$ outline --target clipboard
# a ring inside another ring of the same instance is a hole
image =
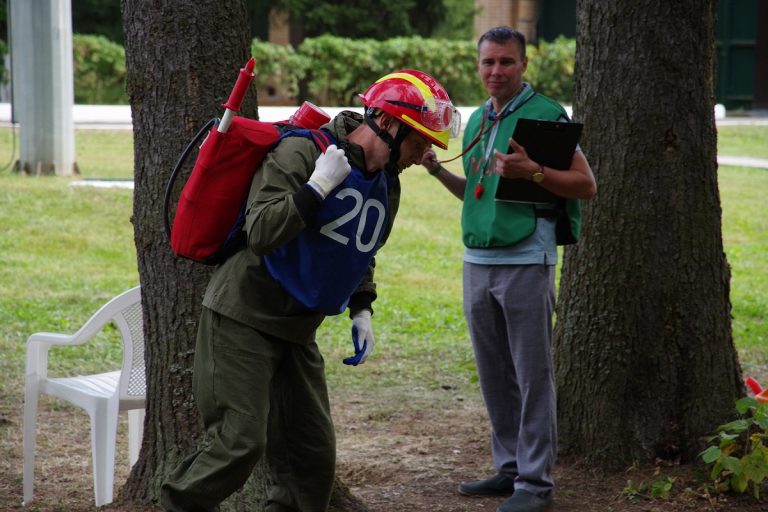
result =
[[[569,168],[583,128],[583,124],[521,118],[517,122],[513,136],[517,143],[524,147],[530,158],[536,162],[549,168],[560,170],[565,170]],[[550,192],[532,181],[525,179],[511,179],[502,177],[499,181],[495,198],[500,201],[535,203],[553,203],[562,198]],[[511,147],[508,152],[512,152]]]

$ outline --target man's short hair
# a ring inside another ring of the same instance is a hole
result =
[[[488,41],[497,44],[502,45],[512,41],[516,42],[520,50],[522,59],[526,57],[526,40],[524,35],[519,31],[508,26],[501,26],[492,28],[483,34],[479,39],[477,45],[478,53],[482,43]]]

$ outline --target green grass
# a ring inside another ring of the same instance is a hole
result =
[[[30,333],[40,331],[74,332],[96,309],[113,295],[136,284],[138,277],[132,226],[129,221],[132,202],[132,191],[123,189],[99,189],[69,186],[70,179],[12,176],[5,173],[0,176],[0,224],[4,228],[0,238],[0,359],[0,373],[21,377],[23,366],[24,341]],[[64,368],[85,372],[108,362],[116,367],[115,336],[105,337],[104,341],[94,345],[94,351],[86,353],[72,349],[62,350]],[[0,391],[11,382],[7,379],[0,379]]]
[[[761,169],[721,166],[719,183],[723,213],[723,236],[726,253],[732,271],[731,282],[731,301],[733,309],[733,331],[735,343],[740,350],[742,361],[746,367],[768,364],[768,270],[768,210],[765,206],[765,198],[768,191],[768,169]],[[718,153],[723,155],[768,158],[768,125],[752,126],[722,126],[718,130]]]
[[[768,311],[768,210],[765,206],[766,196],[768,192],[768,170],[721,167],[720,187],[723,212],[724,240],[727,257],[732,269],[731,286],[731,300],[733,308],[733,331],[737,346],[754,354],[762,361],[768,361],[768,324],[765,319]]]
[[[757,125],[753,126],[725,126],[718,129],[718,153],[722,155],[735,156],[746,156],[756,158],[768,158],[768,125]]]
[[[133,163],[132,132],[128,130],[77,130],[75,134],[75,154],[80,173],[83,178],[94,179],[133,179]],[[7,171],[19,157],[19,147],[18,130],[0,129],[0,171]]]
[[[132,131],[107,131],[81,130],[76,132],[75,143],[76,158],[82,176],[86,178],[113,179],[133,179],[133,164]]]
[[[70,187],[72,179],[56,177],[36,178],[13,175],[7,170],[0,173],[0,317],[0,373],[0,397],[17,396],[23,381],[24,343],[29,334],[40,330],[74,332],[106,299],[138,282],[131,212],[132,190]],[[346,315],[331,318],[320,327],[318,338],[326,358],[331,387],[407,385],[417,388],[460,387],[474,380],[474,363],[461,308],[461,279],[460,204],[420,168],[411,168],[403,174],[403,202],[391,239],[378,256],[377,278],[380,298],[375,304],[374,327],[378,344],[372,363],[354,369],[341,365],[341,359],[351,353],[350,322]],[[768,170],[731,167],[720,167],[725,247],[732,270],[731,298],[734,318],[734,337],[744,363],[765,365],[768,361],[768,326],[765,319],[768,304],[768,210],[763,206],[768,192]],[[77,131],[77,158],[83,178],[132,178],[132,137],[129,131],[82,131]],[[91,352],[59,351],[57,371],[72,370],[84,372],[118,364],[113,333],[102,337]],[[722,127],[719,140],[722,153],[767,157],[768,127]],[[0,165],[14,158],[12,130],[0,128]],[[0,410],[18,405],[16,398],[0,400]],[[458,172],[458,162],[447,165]]]

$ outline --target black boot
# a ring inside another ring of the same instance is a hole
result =
[[[484,480],[462,483],[458,486],[458,492],[463,495],[468,496],[508,496],[513,494],[514,490],[514,478],[501,474],[497,474]]]

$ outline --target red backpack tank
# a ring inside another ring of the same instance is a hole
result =
[[[310,136],[324,153],[329,143],[328,137],[317,128],[331,120],[328,114],[306,101],[288,121],[273,123],[259,121],[231,115],[239,109],[243,96],[253,76],[253,58],[241,73],[228,101],[223,105],[227,110],[222,121],[213,118],[203,127],[183,151],[172,173],[166,188],[164,203],[164,215],[165,229],[175,255],[206,264],[219,264],[231,254],[233,243],[242,228],[244,206],[253,176],[265,156],[284,135]],[[194,147],[207,132],[188,180],[181,190],[171,228],[170,206],[173,187],[180,170]],[[305,129],[291,132],[294,127]],[[225,131],[218,130],[223,125]]]

